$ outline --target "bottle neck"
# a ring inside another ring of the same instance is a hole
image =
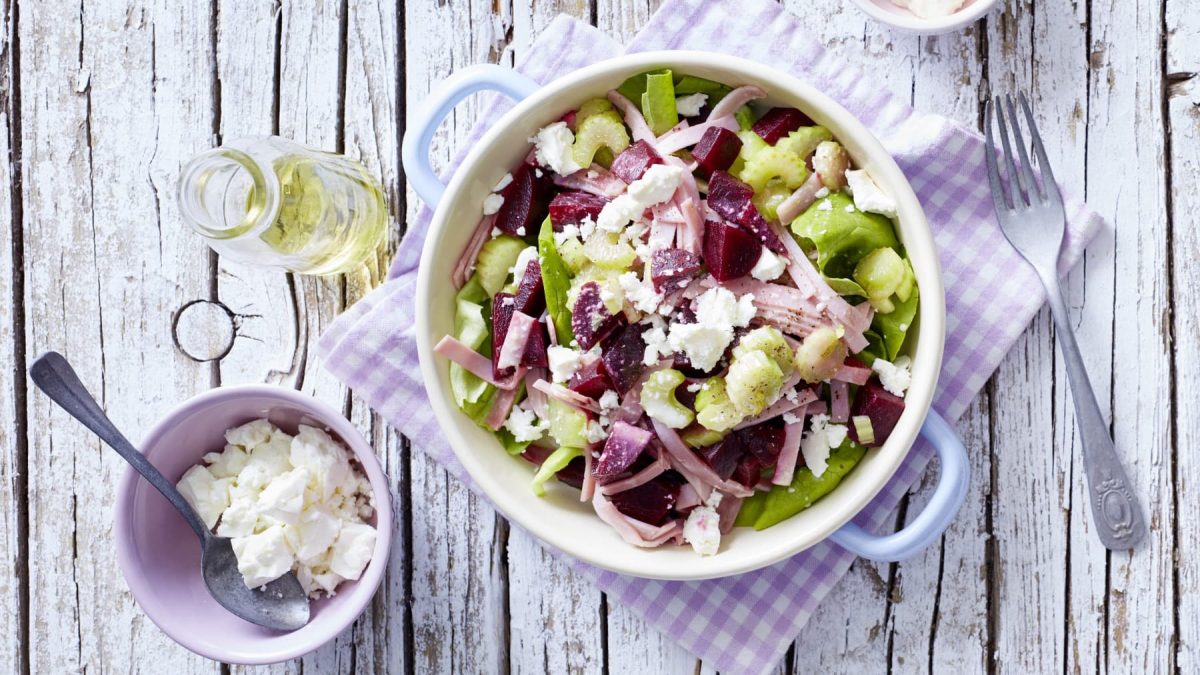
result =
[[[269,226],[279,205],[279,189],[277,177],[269,167],[264,167],[243,151],[227,147],[221,147],[202,153],[194,158],[184,167],[179,184],[179,203],[184,217],[190,226],[200,234],[211,239],[226,240],[259,233]]]

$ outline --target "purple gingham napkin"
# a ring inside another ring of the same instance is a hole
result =
[[[631,51],[666,49],[714,50],[754,59],[802,78],[832,96],[869,126],[898,161],[923,204],[939,250],[947,294],[947,343],[934,407],[950,420],[958,419],[1044,301],[1042,285],[1002,237],[993,215],[980,136],[942,117],[916,112],[854,67],[826,51],[795,18],[768,0],[668,0],[627,48]],[[723,672],[763,673],[775,665],[821,601],[850,565],[854,556],[830,543],[823,543],[771,568],[730,578],[690,583],[646,580],[607,573],[572,560],[573,568],[660,630]],[[440,434],[428,408],[416,355],[411,287],[431,213],[425,208],[410,228],[393,265],[389,281],[356,304],[331,326],[318,345],[328,367],[418,446],[443,463],[452,474],[470,485],[469,479]],[[537,39],[519,70],[543,83],[582,66],[621,53],[621,46],[599,31],[567,17],[559,17]],[[932,453],[920,442],[888,485],[856,521],[875,531],[886,523],[899,500],[922,473]],[[1102,220],[1077,200],[1068,200],[1069,230],[1059,269],[1070,269]],[[508,105],[496,100],[482,115],[466,149]]]

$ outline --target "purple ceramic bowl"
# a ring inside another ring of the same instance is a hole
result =
[[[335,596],[313,601],[310,623],[294,632],[273,631],[242,620],[225,610],[209,595],[200,573],[200,543],[182,518],[159,493],[129,467],[119,483],[115,511],[115,530],[118,562],[135,599],[149,618],[170,637],[194,653],[229,663],[253,665],[279,662],[306,654],[335,638],[363,612],[379,585],[387,565],[392,528],[390,484],[370,445],[339,412],[315,399],[291,389],[264,385],[221,387],[192,398],[168,413],[145,437],[140,449],[169,480],[177,481],[188,468],[200,462],[205,453],[223,449],[226,429],[263,417],[289,433],[295,433],[300,422],[323,429],[347,446],[356,456],[371,483],[375,497],[377,538],[373,557],[359,580],[343,582]]]

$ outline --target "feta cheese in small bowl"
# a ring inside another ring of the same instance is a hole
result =
[[[115,511],[115,535],[119,565],[139,606],[170,637],[192,651],[215,660],[250,665],[285,661],[315,650],[345,630],[366,608],[382,579],[390,549],[392,518],[389,482],[372,449],[353,425],[334,409],[293,389],[262,385],[217,388],[182,403],[154,427],[140,445],[142,451],[181,491],[218,535],[230,537],[246,584],[252,587],[294,570],[311,598],[311,620],[304,628],[288,633],[270,630],[245,622],[226,611],[211,598],[201,576],[199,542],[175,510],[131,469],[120,480]]]
[[[860,9],[875,19],[899,29],[924,34],[941,34],[961,29],[980,19],[998,5],[998,0],[852,0]]]

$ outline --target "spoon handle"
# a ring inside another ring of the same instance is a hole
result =
[[[115,426],[80,380],[68,361],[59,353],[51,351],[39,356],[29,368],[30,377],[38,387],[69,414],[95,433],[103,441],[115,450],[174,506],[183,516],[203,543],[210,535],[208,529],[195,511],[173,484],[158,471],[123,435]]]

